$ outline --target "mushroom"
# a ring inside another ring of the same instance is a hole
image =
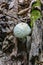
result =
[[[23,38],[30,34],[31,33],[31,29],[27,23],[24,23],[22,22],[20,23],[15,26],[13,32],[14,30],[14,33],[15,37],[19,38]]]

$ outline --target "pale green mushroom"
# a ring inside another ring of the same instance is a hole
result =
[[[27,23],[24,23],[22,22],[18,24],[14,27],[14,33],[15,37],[19,38],[23,38],[30,34],[31,33],[31,29]]]

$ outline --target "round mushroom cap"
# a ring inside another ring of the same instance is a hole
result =
[[[21,38],[25,37],[31,33],[31,29],[27,23],[22,23],[24,22],[17,24],[14,28],[14,33],[15,37],[20,38]]]

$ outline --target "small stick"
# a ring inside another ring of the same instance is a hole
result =
[[[18,15],[20,15],[24,14],[30,9],[32,8],[27,7],[29,8],[26,8],[18,12]]]

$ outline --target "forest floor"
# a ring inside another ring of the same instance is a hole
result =
[[[43,65],[43,0],[40,1],[40,0],[0,0],[0,65]],[[17,24],[22,23],[20,22],[27,23],[31,29],[31,33],[27,36],[25,36],[27,37],[23,39],[15,37],[14,34],[14,28]],[[37,1],[38,3],[35,2]],[[34,25],[33,23],[34,21]],[[34,11],[36,12],[33,12]]]

